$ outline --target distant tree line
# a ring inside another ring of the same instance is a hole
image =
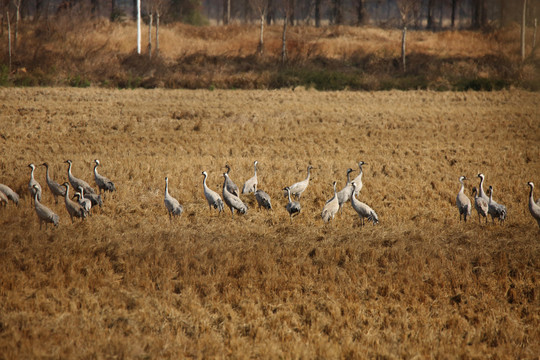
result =
[[[523,0],[141,0],[143,12],[146,17],[158,8],[163,22],[183,22],[196,25],[211,24],[244,24],[258,23],[263,15],[266,24],[282,23],[285,17],[289,25],[370,25],[384,27],[401,27],[400,9],[405,5],[410,10],[409,21],[409,28],[434,30],[447,29],[486,29],[505,26],[511,22],[521,22]],[[2,28],[5,29],[8,13],[12,20],[17,16],[24,20],[38,21],[49,18],[63,12],[75,12],[86,17],[106,17],[115,22],[136,17],[136,0],[0,0]],[[527,0],[527,22],[533,23],[540,13],[540,0]]]

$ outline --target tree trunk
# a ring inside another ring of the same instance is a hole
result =
[[[140,56],[141,52],[141,10],[140,1],[142,0],[136,0],[137,2],[137,6],[136,10],[137,14],[136,18],[137,20],[137,52]]]
[[[474,29],[478,29],[480,26],[480,0],[473,0],[472,3],[471,22],[471,28]]]
[[[335,25],[339,25],[343,23],[342,3],[342,0],[332,0],[333,6],[333,10],[332,8],[333,14],[333,22]]]
[[[315,0],[315,25],[317,28],[320,27],[321,21],[321,16],[320,12],[321,0]]]
[[[150,60],[152,56],[152,30],[153,18],[153,14],[151,13],[149,13],[149,17],[148,36],[148,54]]]
[[[537,27],[537,20],[535,17],[534,22],[534,27],[533,40],[533,44],[532,46],[533,50],[533,54],[536,47],[536,43]]]
[[[11,37],[11,27],[10,20],[9,7],[7,10],[7,16],[8,36],[8,49],[9,63],[8,65],[9,73],[11,73],[12,57]]]
[[[14,36],[14,48],[15,52],[17,50],[18,42],[18,31],[20,19],[20,10],[21,0],[17,0],[15,1],[16,13],[16,18]]]
[[[268,0],[267,6],[266,21],[267,25],[271,25],[274,19],[274,13],[273,0]]]
[[[527,0],[523,0],[523,10],[522,14],[521,31],[521,56],[523,62],[525,59],[525,32],[526,20],[526,16]]]
[[[285,15],[283,28],[282,41],[282,52],[281,56],[282,60],[282,64],[285,64],[287,60],[286,38],[287,25],[288,21],[288,14],[286,13]]]
[[[133,19],[137,19],[137,10],[139,2],[139,0],[133,0]]]
[[[110,20],[113,21],[115,20],[116,14],[116,0],[111,0],[111,9]]]
[[[452,0],[451,5],[451,29],[454,30],[455,28],[455,23],[457,4],[457,0]]]
[[[406,37],[407,27],[405,26],[403,27],[402,40],[401,52],[402,60],[403,71],[405,74],[406,70]]]
[[[264,26],[265,16],[265,12],[262,12],[260,18],[260,35],[258,47],[257,52],[259,55],[263,55],[264,51]]]
[[[434,0],[428,0],[427,5],[427,24],[426,28],[429,30],[433,30],[433,14]]]
[[[366,19],[365,18],[365,7],[364,0],[357,0],[357,4],[356,8],[357,12],[357,21],[358,25],[363,25]]]
[[[159,31],[160,15],[159,11],[156,11],[156,47],[155,52],[156,56],[159,56]]]
[[[289,22],[291,26],[294,26],[295,18],[295,0],[288,0],[288,5],[289,9],[288,10],[288,14]]]

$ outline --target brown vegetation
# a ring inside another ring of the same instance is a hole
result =
[[[182,24],[173,24],[160,27],[160,52],[150,60],[146,54],[136,55],[136,30],[133,23],[111,23],[105,20],[86,22],[77,17],[72,18],[60,16],[53,21],[37,24],[25,23],[21,28],[19,44],[13,58],[12,74],[7,74],[7,66],[0,77],[0,84],[31,85],[67,85],[81,87],[92,85],[127,88],[139,87],[154,88],[224,88],[263,89],[302,86],[324,90],[345,89],[379,90],[383,89],[488,90],[513,87],[540,89],[540,66],[532,48],[528,47],[527,54],[532,54],[525,64],[521,63],[519,44],[519,27],[513,26],[487,33],[464,31],[448,31],[435,33],[427,31],[409,31],[407,48],[408,70],[403,74],[400,63],[400,30],[343,26],[316,28],[307,26],[293,26],[288,31],[288,63],[283,67],[280,62],[281,46],[281,25],[267,26],[265,33],[265,52],[263,56],[257,56],[258,25],[241,25],[196,27]],[[3,64],[8,64],[7,47],[1,47],[0,55]],[[532,44],[532,31],[528,31],[527,43]]]
[[[0,180],[22,194],[20,205],[0,209],[0,349],[1,358],[249,358],[371,358],[452,357],[475,358],[535,358],[540,352],[539,278],[540,232],[527,207],[528,181],[540,182],[540,126],[537,94],[519,91],[483,92],[400,92],[230,91],[124,90],[45,88],[0,89],[1,106],[0,129]],[[52,177],[61,182],[67,179],[65,159],[73,159],[73,173],[92,184],[93,159],[101,159],[100,172],[113,180],[118,190],[86,221],[72,225],[62,202],[56,206],[46,184],[43,166],[35,174],[44,189],[43,202],[60,214],[60,227],[41,232],[27,192],[28,163],[50,163]],[[259,187],[271,195],[275,211],[257,211],[252,195],[243,197],[251,206],[245,216],[210,213],[202,192],[202,170],[209,172],[209,187],[220,190],[225,162],[232,166],[231,176],[239,186],[252,175],[252,160],[259,160]],[[319,213],[332,191],[332,180],[343,186],[347,169],[361,160],[365,161],[364,187],[358,197],[376,209],[382,223],[361,228],[349,203],[330,225],[323,224]],[[465,192],[469,197],[479,171],[496,190],[496,199],[509,208],[505,226],[478,224],[475,211],[469,224],[460,223],[455,203],[460,174],[471,177]],[[290,226],[281,189],[305,177],[306,165],[314,164],[313,179],[302,199],[302,212]],[[169,177],[170,192],[184,205],[185,213],[170,224],[163,202],[164,178]]]

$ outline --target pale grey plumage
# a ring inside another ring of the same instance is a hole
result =
[[[248,209],[247,205],[243,203],[241,199],[236,195],[232,193],[227,189],[227,185],[229,178],[227,173],[223,173],[224,179],[223,189],[222,193],[225,204],[230,208],[233,219],[234,217],[234,210],[242,214],[246,213]]]
[[[0,184],[0,192],[1,192],[6,195],[6,197],[17,205],[18,205],[19,201],[19,195],[8,186],[4,184]]]
[[[257,189],[255,185],[255,193],[254,191],[255,198],[258,204],[259,209],[262,207],[268,210],[271,210],[272,208],[270,197],[267,193],[262,190]]]
[[[481,216],[483,216],[486,220],[486,224],[487,222],[487,217],[489,206],[488,201],[478,195],[477,187],[473,187],[472,192],[472,193],[474,197],[475,204],[475,208],[478,214],[479,222],[480,224],[481,222]]]
[[[31,169],[31,177],[28,184],[28,188],[31,196],[32,202],[34,199],[34,197],[37,193],[37,197],[39,201],[41,201],[42,195],[42,189],[39,183],[35,180],[34,176],[35,166],[34,164],[30,164],[28,165]]]
[[[165,180],[166,186],[165,184],[165,189],[164,202],[165,206],[168,211],[169,217],[172,222],[172,216],[180,216],[183,212],[184,211],[183,207],[179,202],[179,201],[170,195],[168,189],[168,177],[166,177]]]
[[[254,193],[256,190],[258,182],[257,177],[257,167],[258,161],[254,161],[254,176],[249,179],[244,183],[242,191],[242,194],[245,194]]]
[[[489,193],[488,212],[491,216],[492,218],[492,222],[494,222],[494,219],[497,218],[499,219],[499,222],[503,223],[506,218],[507,214],[507,211],[505,206],[501,204],[499,204],[493,200],[493,188],[490,184],[489,189]]]
[[[114,183],[106,177],[98,173],[97,168],[100,164],[100,162],[97,158],[93,161],[95,162],[94,171],[94,178],[95,182],[98,187],[99,192],[101,195],[102,189],[104,193],[108,191],[108,192],[112,192],[116,191],[116,189]]]
[[[68,171],[68,179],[74,189],[77,189],[82,186],[83,187],[86,194],[95,194],[95,191],[87,182],[72,175],[72,162],[73,161],[69,160],[64,161],[69,164]]]
[[[77,202],[72,201],[69,197],[69,183],[64,181],[63,185],[66,189],[65,196],[64,195],[66,210],[67,208],[68,213],[70,216],[72,223],[74,222],[73,218],[76,217],[83,219],[87,217],[87,213],[83,207]]]
[[[46,162],[41,165],[46,167],[46,181],[49,188],[54,197],[56,205],[58,202],[58,196],[64,197],[65,195],[65,188],[55,181],[49,176],[49,166]]]
[[[299,202],[297,201],[292,201],[291,196],[290,189],[291,188],[287,187],[283,189],[287,194],[288,198],[288,204],[286,205],[286,209],[290,216],[290,221],[292,225],[292,218],[293,216],[297,216],[301,211],[301,206]]]
[[[229,176],[227,176],[225,180],[226,180],[226,183],[227,191],[232,194],[238,197],[239,197],[240,194],[238,186],[231,180]],[[225,166],[227,169],[227,175],[228,175],[231,169],[231,168],[227,163]]]
[[[458,209],[461,222],[462,216],[465,222],[467,221],[467,217],[470,217],[471,213],[471,209],[472,207],[470,199],[464,194],[464,181],[468,179],[464,176],[461,176],[459,179],[461,186],[456,198],[456,205]]]
[[[363,161],[359,161],[358,165],[359,169],[359,174],[354,178],[352,182],[353,182],[356,184],[356,188],[355,195],[357,196],[361,190],[363,186],[362,180],[363,172],[362,166],[367,164]]]
[[[84,191],[85,190],[81,187],[79,187],[79,201],[78,199],[79,204],[81,204],[87,213],[90,214],[90,211],[92,207],[92,203],[90,199],[86,198]]]
[[[203,178],[203,189],[205,197],[208,203],[210,211],[214,206],[214,209],[218,209],[219,213],[224,210],[224,205],[223,201],[217,192],[214,191],[208,187],[206,182],[208,176],[205,170],[202,172]]]
[[[296,197],[299,201],[300,199],[302,194],[307,188],[309,184],[310,178],[310,172],[313,167],[310,164],[307,168],[307,175],[305,179],[292,185],[288,187],[291,195]],[[286,192],[284,192],[284,196],[288,196]]]
[[[530,187],[529,202],[529,208],[530,212],[533,217],[537,222],[540,228],[540,199],[538,199],[535,203],[533,194],[534,184],[533,182],[528,182],[528,186]]]
[[[92,206],[97,206],[101,207],[103,203],[103,200],[101,195],[94,193],[86,193],[85,191],[84,195],[85,199],[91,200]]]
[[[370,221],[372,221],[374,225],[380,222],[376,213],[371,207],[364,203],[356,199],[355,194],[357,184],[354,181],[350,184],[352,185],[351,194],[351,204],[353,208],[357,213],[361,219],[362,226],[364,226],[364,219],[366,218]]]
[[[59,220],[59,216],[50,209],[44,205],[40,203],[38,196],[37,187],[36,189],[34,199],[34,204],[35,210],[40,222],[40,230],[44,221],[47,229],[47,224],[50,223],[54,224],[54,226],[58,226]]]
[[[350,173],[354,171],[350,167],[347,171],[347,182],[344,188],[337,193],[340,212],[342,213],[343,209],[343,204],[350,200],[351,194],[351,189],[352,187],[350,177]]]
[[[478,192],[479,197],[483,199],[487,202],[489,202],[489,198],[484,191],[483,186],[484,180],[485,178],[484,174],[481,173],[477,175],[480,179],[479,190],[479,194]]]
[[[334,180],[333,185],[334,194],[332,198],[328,200],[323,208],[321,215],[322,218],[324,222],[327,222],[334,218],[335,215],[339,209],[339,204],[337,196],[336,187],[336,180],[335,182]]]

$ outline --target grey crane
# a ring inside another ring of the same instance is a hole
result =
[[[354,171],[351,167],[347,171],[347,182],[344,188],[337,193],[339,206],[340,213],[342,213],[343,209],[343,204],[350,200],[351,194],[351,189],[352,187],[350,177],[350,173]]]
[[[33,201],[36,194],[39,201],[41,201],[42,193],[42,189],[39,183],[35,180],[34,176],[35,166],[34,164],[30,164],[28,165],[31,169],[31,176],[30,180],[28,184],[28,188]]]
[[[290,188],[286,186],[283,190],[287,193],[288,199],[288,204],[286,205],[286,209],[290,216],[290,222],[292,225],[292,220],[293,216],[297,216],[301,211],[301,206],[299,202],[297,201],[292,201],[291,196]]]
[[[456,205],[459,211],[460,220],[461,222],[462,216],[465,222],[467,221],[467,217],[470,217],[472,208],[471,202],[469,198],[465,195],[464,190],[464,181],[468,179],[464,176],[461,176],[459,179],[461,186],[456,198]]]
[[[288,187],[291,195],[295,196],[299,201],[300,199],[302,194],[307,188],[309,184],[310,178],[310,173],[313,166],[309,165],[307,168],[307,175],[305,179],[292,185]],[[284,196],[288,196],[286,192],[284,192]]]
[[[225,180],[226,180],[227,191],[232,194],[238,197],[239,197],[239,193],[240,194],[238,186],[231,180],[229,176],[227,176]],[[231,168],[227,163],[225,166],[227,169],[227,175],[228,175],[231,169]]]
[[[478,191],[476,187],[473,187],[472,192],[472,193],[474,197],[475,204],[475,208],[478,214],[479,222],[480,224],[481,222],[481,217],[482,215],[485,219],[487,224],[487,217],[489,206],[488,201],[478,195]]]
[[[41,231],[43,221],[45,224],[47,230],[47,224],[50,223],[54,224],[54,226],[58,226],[59,220],[59,216],[50,209],[44,205],[40,203],[38,196],[38,190],[36,185],[34,185],[35,189],[34,202],[35,210],[40,222],[40,229]]]
[[[96,192],[95,191],[87,182],[72,175],[72,160],[67,160],[64,162],[69,164],[68,171],[68,177],[69,181],[73,187],[74,189],[78,189],[81,185],[83,187],[86,194],[93,194]]]
[[[106,177],[98,173],[97,168],[100,164],[100,162],[97,158],[93,161],[95,162],[94,171],[94,177],[96,185],[98,186],[99,193],[100,195],[103,190],[104,193],[108,191],[108,192],[112,192],[116,191],[116,189],[114,183]]]
[[[489,216],[490,214],[492,218],[492,222],[494,222],[494,219],[497,218],[499,219],[499,222],[503,223],[506,218],[507,214],[507,210],[505,206],[501,204],[499,204],[493,200],[493,188],[490,184],[489,189],[490,196],[489,194],[488,210]]]
[[[321,215],[322,218],[324,222],[327,222],[334,218],[335,215],[339,209],[339,204],[337,196],[336,187],[337,183],[334,180],[333,185],[334,194],[332,198],[328,200],[323,208]]]
[[[78,202],[72,201],[69,197],[69,183],[64,181],[63,185],[66,189],[65,196],[64,196],[66,208],[73,224],[74,220],[74,217],[80,218],[82,220],[87,217],[87,213],[83,207]]]
[[[49,172],[49,166],[47,162],[43,162],[42,166],[45,166],[46,170],[46,181],[49,188],[54,197],[56,205],[57,203],[58,205],[58,196],[64,197],[65,195],[65,188],[51,178],[50,179]]]
[[[262,190],[258,189],[256,185],[255,186],[255,190],[254,194],[258,205],[259,210],[262,207],[268,210],[272,209],[270,197],[267,193]]]
[[[4,184],[0,184],[0,192],[1,192],[6,195],[7,198],[12,201],[18,206],[19,200],[19,195],[8,186]]]
[[[376,213],[371,207],[364,203],[356,199],[355,194],[357,184],[354,181],[350,184],[352,185],[351,196],[351,204],[353,208],[357,213],[361,219],[361,225],[364,226],[364,219],[367,218],[368,220],[373,222],[373,225],[379,223],[378,215]]]
[[[242,194],[246,194],[253,193],[256,191],[257,183],[258,185],[257,176],[257,167],[258,161],[254,161],[254,176],[249,179],[244,183],[242,191]]]
[[[535,203],[533,194],[534,184],[533,182],[529,182],[527,183],[530,188],[529,201],[529,208],[530,212],[533,217],[537,222],[540,228],[540,197]]]
[[[165,186],[164,203],[169,215],[170,221],[172,221],[172,217],[175,216],[180,216],[183,212],[184,211],[183,206],[178,202],[179,201],[171,196],[170,195],[168,189],[168,177],[165,177]]]
[[[85,196],[84,189],[83,187],[79,187],[79,198],[78,202],[82,205],[86,212],[90,215],[90,211],[92,207],[92,201]]]
[[[359,161],[358,165],[359,169],[359,174],[353,180],[353,182],[355,182],[357,186],[355,194],[357,197],[363,186],[362,179],[363,174],[363,170],[362,166],[368,164],[363,161]]]
[[[224,205],[223,201],[218,193],[214,191],[207,186],[207,179],[208,175],[205,170],[202,172],[203,178],[203,188],[204,194],[209,206],[210,212],[213,206],[215,208],[213,209],[218,209],[219,213],[224,210]]]
[[[479,190],[478,196],[479,194],[479,197],[489,202],[489,198],[484,191],[483,186],[485,176],[482,172],[477,175],[480,179]]]
[[[224,181],[222,193],[224,202],[231,210],[232,218],[234,218],[234,210],[242,214],[246,213],[248,209],[247,205],[243,203],[241,199],[236,195],[230,192],[227,187],[228,182],[229,178],[228,173],[223,173]]]

